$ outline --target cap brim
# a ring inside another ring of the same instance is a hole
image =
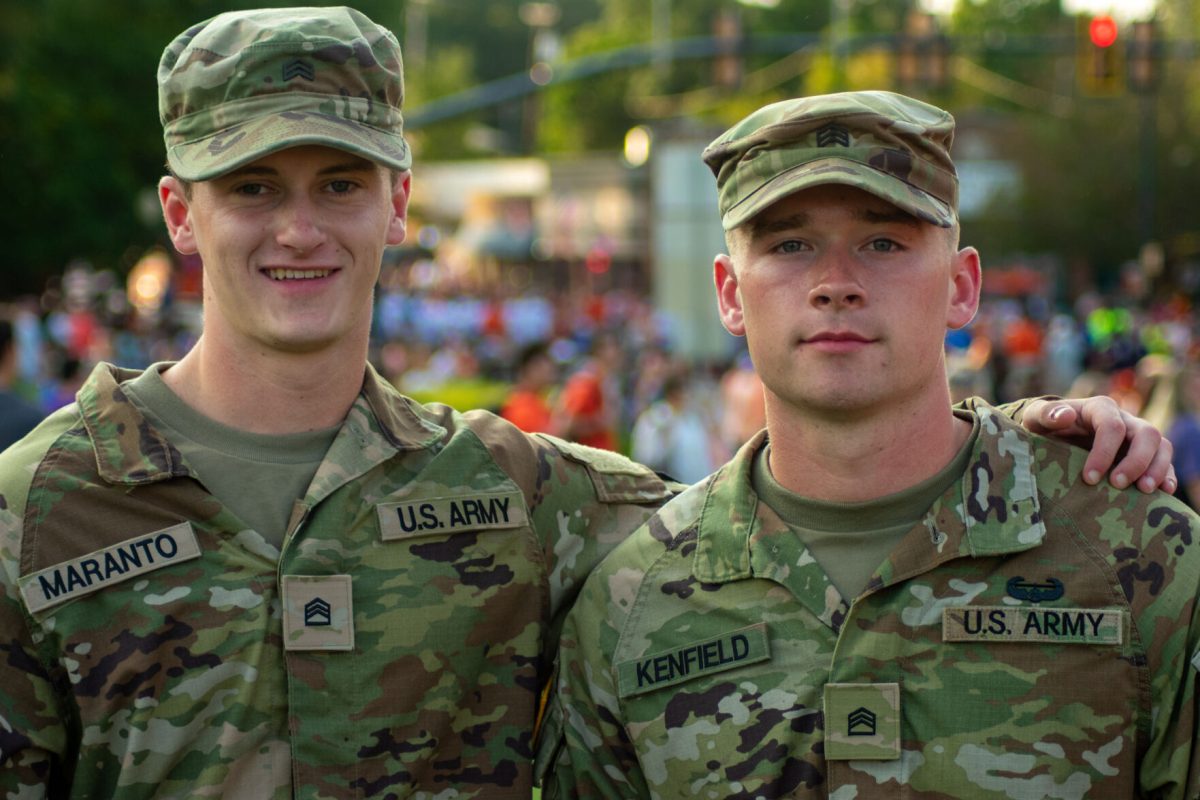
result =
[[[394,133],[336,116],[305,111],[286,111],[227,128],[211,136],[167,147],[167,158],[172,171],[179,177],[193,182],[212,179],[269,154],[300,145],[323,145],[349,152],[398,170],[408,170],[411,165],[411,152],[401,133]]]
[[[845,185],[866,191],[935,226],[949,228],[956,223],[957,217],[950,205],[890,174],[876,170],[861,162],[837,158],[826,158],[804,163],[780,173],[764,183],[722,216],[723,230],[731,230],[748,221],[781,199],[806,189],[829,184]]]

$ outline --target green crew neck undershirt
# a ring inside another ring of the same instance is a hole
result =
[[[827,502],[804,497],[786,489],[772,476],[769,464],[769,443],[754,455],[751,478],[753,488],[760,498],[790,527],[821,566],[844,599],[851,600],[862,592],[875,572],[909,530],[917,524],[928,510],[965,471],[978,433],[977,418],[966,443],[943,469],[929,479],[899,493],[860,503]]]
[[[235,514],[244,524],[280,549],[295,502],[303,497],[340,427],[287,435],[267,435],[244,432],[212,420],[184,403],[165,383],[161,374],[170,365],[156,364],[122,387],[155,428],[159,429],[179,451],[207,489]]]

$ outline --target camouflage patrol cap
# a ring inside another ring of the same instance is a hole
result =
[[[169,165],[180,178],[196,181],[211,179],[272,152],[303,144],[321,144],[351,152],[395,169],[408,169],[412,159],[402,133],[403,79],[401,53],[395,36],[354,9],[309,7],[249,10],[223,13],[186,30],[165,48],[158,71],[159,107]]]
[[[780,199],[804,189],[825,184],[841,184],[863,189],[936,226],[951,227],[957,219],[958,181],[949,153],[955,125],[951,114],[923,102],[891,92],[867,91],[822,95],[784,101],[761,108],[718,137],[703,153],[703,159],[716,175],[723,229],[738,227]]]

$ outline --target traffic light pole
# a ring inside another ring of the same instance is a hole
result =
[[[1156,95],[1150,91],[1139,94],[1139,119],[1138,218],[1138,231],[1141,242],[1146,243],[1154,241],[1156,212],[1156,164],[1157,110]]]

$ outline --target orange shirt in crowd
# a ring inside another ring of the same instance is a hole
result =
[[[551,428],[551,409],[543,397],[537,392],[522,390],[514,390],[509,396],[500,410],[500,416],[509,421],[525,432],[553,432]]]
[[[562,408],[572,422],[583,422],[592,432],[573,435],[573,440],[581,444],[608,450],[617,450],[618,444],[616,436],[610,425],[603,425],[606,418],[606,403],[602,384],[598,376],[588,370],[583,370],[570,378],[563,390],[561,398]]]

